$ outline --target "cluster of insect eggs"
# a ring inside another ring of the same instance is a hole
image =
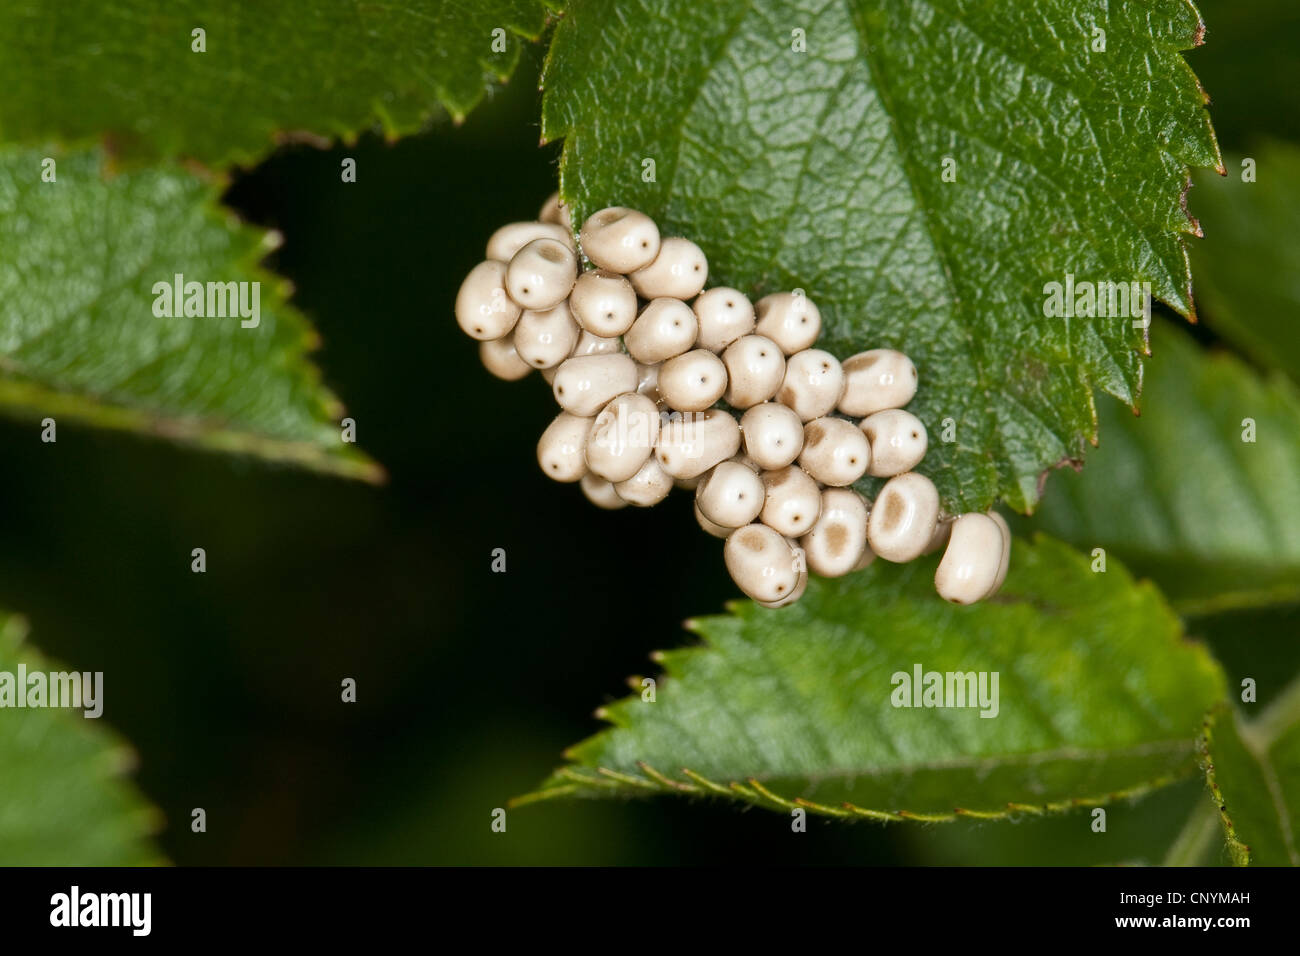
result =
[[[954,603],[969,604],[994,594],[1006,576],[1010,531],[998,514],[943,515],[934,483],[914,470],[926,453],[929,438],[922,422],[905,408],[918,390],[916,366],[900,351],[875,348],[842,361],[814,346],[822,330],[819,308],[799,290],[771,294],[754,303],[736,288],[705,288],[709,262],[700,247],[684,237],[664,237],[649,215],[615,206],[591,214],[575,237],[567,208],[553,194],[535,221],[510,223],[491,235],[484,259],[465,277],[454,308],[459,327],[480,343],[480,359],[493,376],[518,380],[537,370],[546,379],[561,410],[538,442],[538,460],[546,474],[561,482],[578,482],[587,498],[600,508],[649,507],[664,499],[675,486],[695,490],[695,516],[703,529],[724,540],[724,563],[738,587],[762,606],[781,607],[803,595],[809,571],[832,578],[864,567],[876,558],[902,563],[944,547],[934,582],[940,595]],[[872,503],[851,486],[866,475],[888,479]]]

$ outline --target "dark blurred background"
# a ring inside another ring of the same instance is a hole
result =
[[[176,864],[436,864],[1102,862],[1169,843],[1201,789],[1196,781],[1113,812],[1107,848],[1088,838],[1087,813],[1008,825],[951,824],[929,829],[810,820],[807,834],[792,834],[786,816],[725,805],[669,800],[539,804],[510,811],[505,835],[490,832],[491,811],[541,782],[567,745],[599,729],[592,709],[626,692],[627,675],[655,672],[647,654],[685,641],[684,617],[718,611],[734,595],[717,543],[697,530],[685,495],[649,511],[596,512],[575,487],[549,483],[535,466],[534,443],[554,412],[541,378],[506,384],[489,377],[451,317],[455,289],[497,224],[530,217],[555,185],[557,149],[538,149],[536,58],[460,128],[445,126],[392,145],[371,136],[330,151],[289,147],[233,182],[226,200],[249,221],[283,231],[286,242],[268,263],[298,286],[294,302],[313,319],[325,343],[316,360],[358,424],[358,443],[390,470],[390,484],[376,488],[86,429],[60,428],[57,446],[36,442],[31,424],[0,423],[7,464],[1,473],[0,604],[29,616],[36,645],[77,669],[105,671],[107,721],[140,752],[138,783],[168,818],[160,845]],[[1210,2],[1211,44],[1189,58],[1212,92],[1216,43],[1226,75],[1252,36],[1216,37]],[[1221,123],[1226,147],[1245,147],[1250,126]],[[340,159],[357,158],[357,183],[340,183]],[[207,574],[189,572],[194,547],[207,549]],[[356,678],[358,703],[340,702],[340,681]],[[193,807],[207,809],[208,832],[189,831]],[[507,573],[490,572],[492,549],[506,549]]]

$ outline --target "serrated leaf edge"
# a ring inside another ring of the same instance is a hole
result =
[[[443,110],[458,127],[496,86],[507,83],[514,75],[520,61],[520,49],[515,47],[506,63],[499,64],[484,56],[474,60],[482,70],[482,81],[475,95],[462,100],[453,96],[441,86],[436,86],[432,102],[410,123],[399,123],[388,113],[382,92],[371,98],[364,115],[352,122],[331,118],[320,120],[317,127],[278,125],[268,132],[266,143],[259,147],[232,148],[210,160],[199,161],[183,151],[153,146],[138,157],[134,156],[124,164],[131,168],[178,160],[211,171],[235,167],[248,169],[257,165],[278,148],[288,143],[303,143],[326,149],[336,141],[351,146],[365,133],[377,127],[386,142],[391,143],[424,130]],[[111,168],[121,168],[120,130],[105,128],[92,135],[69,137],[48,133],[34,140],[16,140],[0,137],[5,145],[29,146],[47,144],[67,151],[99,146],[112,161]],[[508,21],[503,24],[517,39],[536,43],[563,13],[563,0],[537,0],[543,9],[537,27]]]
[[[992,821],[1060,813],[1086,806],[1091,807],[1137,798],[1194,774],[1195,764],[1190,755],[1185,772],[1161,775],[1128,788],[1101,794],[1040,803],[1009,802],[1002,810],[979,810],[957,806],[947,814],[903,809],[886,810],[863,807],[846,801],[837,806],[797,797],[791,798],[777,793],[755,777],[721,783],[686,767],[680,771],[690,781],[676,780],[643,761],[636,762],[644,777],[601,767],[591,774],[571,766],[557,769],[550,781],[537,790],[511,799],[506,806],[513,808],[556,798],[581,795],[584,790],[603,790],[627,795],[672,793],[698,797],[721,797],[768,809],[790,810],[803,809],[818,815],[841,819],[865,819],[888,823],[893,822],[945,823],[965,819]],[[1183,741],[1167,741],[1164,745],[1182,747]]]
[[[236,428],[198,416],[169,414],[163,411],[106,400],[86,392],[55,387],[28,377],[22,365],[0,355],[0,414],[38,420],[50,414],[99,428],[168,439],[205,450],[247,456],[265,462],[295,466],[378,485],[387,482],[387,470],[363,452],[340,443],[337,449],[307,441],[296,441]],[[264,258],[282,244],[281,233],[250,224],[220,203],[220,194],[229,183],[229,177],[192,164],[164,163],[157,168],[170,168],[178,175],[190,176],[205,185],[199,208],[212,226],[236,233],[243,232],[258,239],[230,264],[246,271],[248,280],[260,282],[271,292],[270,307],[279,311],[278,319],[297,335],[277,356],[287,373],[303,376],[317,411],[327,420],[317,424],[337,423],[346,411],[344,404],[324,383],[321,369],[309,359],[322,340],[305,314],[291,302],[292,282],[265,266]],[[102,149],[95,149],[101,173],[112,176],[112,157]]]

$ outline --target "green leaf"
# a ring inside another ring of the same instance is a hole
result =
[[[170,0],[165,4],[78,0],[51,3],[16,0],[0,7],[0,136],[31,146],[53,141],[78,143],[108,135],[116,153],[144,159],[182,155],[213,165],[252,164],[284,139],[352,136],[378,124],[390,138],[420,129],[442,106],[458,121],[479,102],[490,82],[507,80],[519,59],[522,38],[537,38],[545,25],[547,0],[411,0],[387,4],[306,0],[249,3],[242,0]],[[206,52],[194,52],[193,30],[204,29]],[[499,29],[504,51],[493,52],[493,31]]]
[[[993,818],[1090,806],[1164,784],[1195,769],[1194,739],[1206,710],[1223,696],[1223,675],[1203,647],[1184,640],[1179,623],[1152,585],[1135,583],[1116,562],[1103,575],[1090,572],[1088,559],[1044,537],[1032,545],[1017,542],[1007,583],[996,600],[963,609],[947,604],[932,592],[935,557],[900,566],[878,561],[865,571],[836,580],[812,579],[802,600],[777,612],[738,602],[730,616],[709,617],[687,624],[704,640],[703,646],[665,653],[655,701],[633,696],[597,712],[614,726],[570,750],[571,765],[560,769],[532,798],[647,793],[714,794],[770,808],[796,807],[847,818],[949,820],[960,817]],[[893,707],[894,674],[912,674],[915,664],[936,672],[998,672],[997,717],[983,718],[979,709]]]
[[[1243,155],[1228,156],[1226,177],[1199,175],[1193,197],[1206,240],[1192,246],[1196,297],[1209,326],[1264,367],[1281,369],[1300,382],[1300,238],[1295,227],[1300,218],[1300,148],[1269,142],[1253,152],[1255,182],[1243,181]]]
[[[1300,759],[1300,681],[1296,681],[1255,721],[1246,721],[1238,711],[1223,709],[1206,728],[1203,742],[1208,784],[1219,808],[1230,853],[1237,865],[1300,866]]]
[[[823,346],[842,357],[878,345],[904,349],[918,365],[922,385],[912,407],[937,438],[951,418],[956,440],[933,443],[924,465],[951,511],[983,510],[1000,495],[1020,511],[1037,501],[1040,473],[1064,459],[1078,459],[1094,434],[1093,386],[1131,402],[1137,396],[1145,336],[1129,317],[1090,320],[1045,318],[1045,286],[1070,274],[1089,281],[1150,282],[1153,294],[1186,313],[1192,307],[1183,235],[1195,229],[1180,205],[1190,166],[1218,166],[1218,151],[1196,79],[1179,52],[1199,43],[1204,27],[1186,0],[1114,4],[1098,0],[721,0],[640,0],[623,4],[614,19],[592,0],[575,0],[556,32],[544,73],[543,138],[565,137],[561,189],[579,217],[609,203],[638,207],[657,217],[666,232],[694,238],[710,257],[712,283],[733,285],[755,295],[801,287],[823,309]],[[1106,31],[1106,52],[1094,51],[1094,27]],[[945,181],[945,159],[955,160],[956,181]],[[795,52],[796,30],[803,31],[807,52]],[[644,181],[647,159],[655,160],[654,180]]]
[[[1185,333],[1168,324],[1156,323],[1154,358],[1150,359],[1140,418],[1114,402],[1099,408],[1103,441],[1080,474],[1066,472],[1054,477],[1033,525],[1089,551],[1098,546],[1120,556],[1136,570],[1153,577],[1183,613],[1202,613],[1300,598],[1300,396],[1294,385],[1278,374],[1263,380],[1233,356],[1204,353]],[[1243,441],[1246,419],[1254,420],[1255,442]]]
[[[343,411],[305,355],[318,339],[304,317],[287,303],[288,283],[256,265],[279,237],[241,224],[215,204],[219,187],[170,164],[107,178],[99,151],[62,154],[8,149],[0,151],[0,287],[0,413],[40,419],[76,420],[103,427],[126,429],[370,480],[382,478],[379,467],[342,440],[337,422]],[[199,283],[245,282],[250,313],[253,283],[259,291],[260,320],[246,329],[240,317],[157,317],[155,283],[173,284],[176,273]],[[42,158],[57,157],[56,181],[42,182]]]
[[[163,859],[148,837],[161,825],[161,816],[123,775],[137,762],[130,748],[102,725],[102,718],[86,718],[80,710],[0,707],[0,865],[120,866],[162,863]],[[20,665],[29,674],[67,671],[23,644],[27,626],[22,619],[0,612],[0,672],[18,678]]]

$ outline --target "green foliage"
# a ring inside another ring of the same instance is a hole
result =
[[[849,818],[947,820],[962,816],[987,818],[1090,806],[1169,782],[1194,768],[1194,740],[1204,712],[1223,696],[1222,674],[1203,648],[1184,639],[1180,625],[1153,586],[1137,583],[1114,561],[1104,574],[1091,572],[1087,558],[1045,537],[1014,549],[1011,574],[997,600],[963,609],[945,603],[933,593],[934,558],[900,566],[878,561],[865,571],[837,580],[812,579],[803,600],[774,613],[742,601],[729,616],[703,618],[688,625],[704,640],[703,646],[661,654],[666,671],[652,703],[640,695],[601,709],[613,727],[570,749],[571,765],[558,771],[536,796],[648,793],[716,794],[770,808],[796,807]],[[892,707],[893,675],[919,664],[927,671],[998,672],[1000,706],[996,717],[983,718],[979,709]]]
[[[287,303],[288,284],[256,264],[279,240],[274,234],[243,226],[214,204],[219,187],[171,164],[106,178],[100,151],[57,154],[57,180],[42,181],[42,150],[0,150],[0,247],[8,251],[0,267],[0,412],[39,419],[48,417],[136,431],[374,481],[383,474],[377,466],[342,440],[337,422],[343,411],[305,355],[317,339],[305,318]],[[241,317],[157,317],[154,283],[172,283],[179,272],[187,281],[260,283],[260,319],[257,327],[243,328]]]
[[[2,708],[0,718],[0,866],[47,865],[118,866],[162,863],[159,852],[147,838],[161,823],[159,812],[147,804],[123,774],[135,764],[135,754],[95,719],[84,718],[81,711],[47,708]],[[0,612],[0,671],[17,676],[20,664],[30,673],[64,670],[22,644],[27,628],[21,619]]]
[[[1053,477],[1034,525],[1087,550],[1101,546],[1156,580],[1182,611],[1198,613],[1300,598],[1300,395],[1294,385],[1278,374],[1263,381],[1235,357],[1203,352],[1184,332],[1157,323],[1140,418],[1113,401],[1099,408],[1102,442],[1080,474],[1065,472]],[[1242,441],[1247,418],[1255,422],[1255,442]]]
[[[478,103],[491,81],[504,81],[516,67],[523,39],[539,37],[546,21],[547,0],[409,0],[394,4],[301,0],[255,3],[224,0],[170,0],[165,4],[77,0],[49,3],[20,0],[0,5],[0,85],[8,92],[0,101],[0,137],[32,145],[93,140],[106,133],[116,153],[142,159],[185,155],[209,164],[253,163],[284,139],[350,136],[379,123],[390,138],[417,130],[443,106],[458,120]],[[193,30],[204,29],[205,52],[194,52]],[[493,30],[503,30],[504,52],[493,52]]]
[[[1294,682],[1257,720],[1245,721],[1239,711],[1223,709],[1207,727],[1203,743],[1208,781],[1220,811],[1230,851],[1237,865],[1300,866],[1300,841],[1295,830],[1300,817],[1300,681]]]
[[[1194,6],[1182,0],[1129,4],[1070,0],[812,1],[804,0],[636,0],[612,17],[600,2],[570,3],[553,41],[544,74],[543,137],[565,137],[561,189],[580,217],[607,203],[635,206],[657,216],[667,231],[697,240],[710,257],[712,280],[756,294],[801,287],[824,311],[823,345],[842,357],[876,345],[903,348],[917,361],[922,387],[912,407],[934,434],[951,418],[957,440],[933,443],[924,465],[951,511],[984,510],[1000,495],[1019,511],[1035,504],[1042,470],[1081,456],[1094,433],[1093,386],[1131,403],[1137,396],[1144,336],[1128,317],[1072,320],[1044,317],[1044,285],[1070,274],[1088,281],[1150,281],[1154,294],[1184,313],[1192,307],[1183,235],[1194,230],[1180,204],[1190,166],[1217,166],[1220,160],[1199,86],[1180,52],[1198,44],[1204,30]],[[1105,31],[1106,52],[1095,49],[1095,28]],[[645,181],[646,159],[655,162],[654,181]]]
[[[1300,219],[1300,147],[1266,142],[1252,152],[1255,181],[1242,180],[1244,155],[1227,157],[1228,176],[1199,175],[1192,197],[1206,238],[1192,247],[1197,305],[1208,314],[1212,328],[1261,365],[1282,370],[1300,383],[1300,283],[1300,239],[1294,226]]]
[[[1300,375],[1294,220],[1300,208],[1300,150],[1279,144],[1258,149],[1259,183],[1203,175],[1190,199],[1209,238],[1195,253],[1199,296],[1216,332],[1276,374],[1262,381],[1235,358],[1202,354],[1185,335],[1161,325],[1143,384],[1146,333],[1124,318],[1045,317],[1045,284],[1059,279],[1145,281],[1179,313],[1193,312],[1184,236],[1197,230],[1181,205],[1191,167],[1222,167],[1202,91],[1182,55],[1206,34],[1190,1],[1041,0],[629,0],[619,6],[576,0],[546,61],[543,139],[565,138],[561,188],[579,216],[613,202],[643,208],[708,252],[714,280],[755,294],[801,287],[824,309],[823,346],[840,355],[887,344],[915,358],[923,383],[914,406],[936,439],[925,465],[951,511],[1036,506],[1046,468],[1082,459],[1088,441],[1102,440],[1083,474],[1054,478],[1039,524],[1082,548],[1113,551],[1103,575],[1081,553],[1046,537],[1014,547],[1012,575],[996,600],[969,609],[946,605],[932,593],[934,558],[811,584],[802,602],[773,613],[746,603],[690,623],[703,645],[664,653],[656,698],[634,697],[600,709],[613,726],[570,750],[570,761],[529,797],[678,794],[851,819],[957,821],[946,844],[918,831],[916,848],[927,860],[1024,861],[1023,833],[985,821],[1017,819],[1053,848],[1041,862],[1101,862],[1085,815],[1109,801],[1125,848],[1112,862],[1221,862],[1220,814],[1234,863],[1300,863],[1293,822],[1300,802],[1300,681],[1253,721],[1223,706],[1225,674],[1149,582],[1136,583],[1116,557],[1155,580],[1185,613],[1207,613],[1231,676],[1284,656],[1236,639],[1239,607],[1276,615],[1272,602],[1300,599],[1300,393],[1281,373]],[[221,180],[175,159],[216,167],[257,162],[280,142],[354,136],[378,125],[390,139],[419,129],[444,109],[458,121],[517,67],[524,40],[540,37],[557,0],[411,0],[396,7],[294,0],[274,5],[178,0],[163,7],[19,1],[0,9],[0,245],[0,413],[120,428],[374,481],[381,469],[339,438],[342,408],[307,357],[317,338],[281,281],[258,265],[279,237],[238,223],[216,204]],[[0,711],[0,863],[160,863],[149,837],[160,817],[121,775],[134,757],[99,725],[58,710]],[[241,329],[238,317],[155,316],[155,287],[180,273],[193,282],[261,282],[260,325]],[[997,710],[894,707],[895,674],[924,670],[998,673]],[[0,670],[50,668],[21,642],[22,621],[0,614]],[[1213,803],[1183,786],[1134,802],[1194,769],[1197,730]],[[46,157],[58,160],[57,182],[40,178]],[[1254,421],[1256,442],[1240,441],[1244,418]],[[1094,389],[1119,398],[1094,410]],[[1227,36],[1243,22],[1224,13]]]

